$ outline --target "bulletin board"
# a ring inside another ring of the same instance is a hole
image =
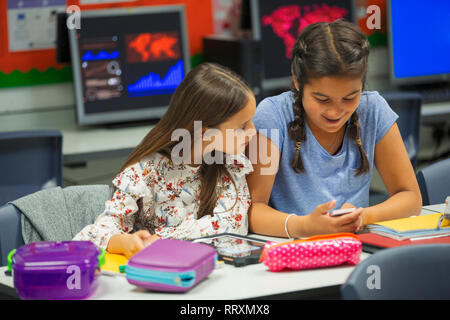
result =
[[[14,39],[10,39],[8,19],[13,11],[15,3],[22,2],[19,0],[1,0],[0,5],[0,88],[67,82],[73,81],[71,64],[61,64],[56,62],[56,49],[45,43],[39,43],[38,47],[22,49],[23,43]],[[211,0],[95,0],[47,0],[51,4],[60,5],[61,1],[67,6],[76,5],[80,7],[81,13],[86,10],[157,5],[166,5],[185,4],[187,24],[191,61],[193,67],[201,62],[202,42],[203,37],[214,33],[214,27]],[[56,35],[56,21],[54,25]],[[34,0],[21,0],[25,1],[36,1]]]

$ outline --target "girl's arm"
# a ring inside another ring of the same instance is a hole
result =
[[[98,246],[112,252],[112,251],[116,252],[118,250],[110,250],[109,244],[113,243],[109,239],[115,238],[116,240],[114,248],[117,248],[117,243],[118,236],[132,231],[134,223],[134,214],[139,210],[136,202],[132,196],[119,190],[116,190],[112,198],[105,203],[105,210],[96,219],[94,223],[85,227],[75,236],[73,240],[79,240],[90,241],[94,243]]]
[[[254,170],[251,174],[247,176],[247,181],[251,195],[252,200],[252,204],[248,212],[249,220],[249,231],[253,233],[261,234],[278,237],[287,237],[285,230],[285,221],[289,214],[277,210],[272,208],[268,205],[271,192],[275,179],[281,153],[277,146],[267,137],[257,132],[257,136],[253,138],[257,140],[258,154],[252,154],[247,157],[252,161]],[[288,221],[288,231],[291,236],[296,236],[300,233],[304,233],[299,230],[294,230],[296,226],[301,226],[303,217],[293,216]],[[263,145],[267,145],[266,149],[268,153],[267,158],[259,152],[259,147]],[[299,220],[297,223],[293,220]]]
[[[139,209],[137,201],[145,195],[148,199],[153,198],[151,188],[145,184],[140,165],[128,167],[115,177],[113,183],[116,188],[112,198],[105,202],[105,209],[103,213],[98,216],[94,223],[83,228],[74,238],[74,240],[84,240],[91,241],[100,247],[114,253],[122,253],[120,248],[126,247],[126,235],[134,230],[135,214]]]
[[[377,205],[363,209],[363,224],[368,224],[379,221],[405,217],[421,214],[422,200],[420,191],[411,162],[409,158],[397,125],[395,122],[382,139],[376,144],[374,161],[377,169],[390,195],[389,199]]]

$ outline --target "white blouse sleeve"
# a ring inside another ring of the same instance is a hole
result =
[[[83,228],[74,238],[74,240],[86,240],[91,241],[101,248],[106,248],[110,239],[114,235],[124,233],[128,233],[132,231],[134,226],[136,212],[140,209],[137,203],[138,200],[145,196],[152,198],[152,193],[149,186],[145,183],[140,162],[125,169],[114,178],[113,184],[116,188],[115,192],[112,198],[105,202],[105,209],[103,213],[98,216],[94,223]]]

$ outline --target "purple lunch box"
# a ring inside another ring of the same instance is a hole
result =
[[[89,241],[68,241],[58,242],[50,241],[48,242],[36,242],[25,245],[16,250],[11,251],[8,257],[8,265],[10,270],[12,270],[14,285],[16,291],[21,299],[61,300],[78,299],[83,299],[88,297],[94,292],[98,285],[98,276],[100,273],[100,267],[104,262],[104,257],[105,251]]]
[[[173,292],[183,292],[187,291],[204,279],[214,270],[217,258],[217,253],[215,249],[209,245],[180,240],[162,239],[156,241],[133,256],[132,256],[127,265],[120,269],[125,272],[128,282],[136,286],[156,291]]]

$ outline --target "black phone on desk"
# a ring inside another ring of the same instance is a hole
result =
[[[248,237],[230,233],[224,233],[195,239],[192,242],[203,243],[213,246],[216,250],[218,254],[218,259],[223,261],[227,264],[231,264],[237,267],[245,266],[250,264],[254,264],[258,263],[266,242],[265,240]]]

